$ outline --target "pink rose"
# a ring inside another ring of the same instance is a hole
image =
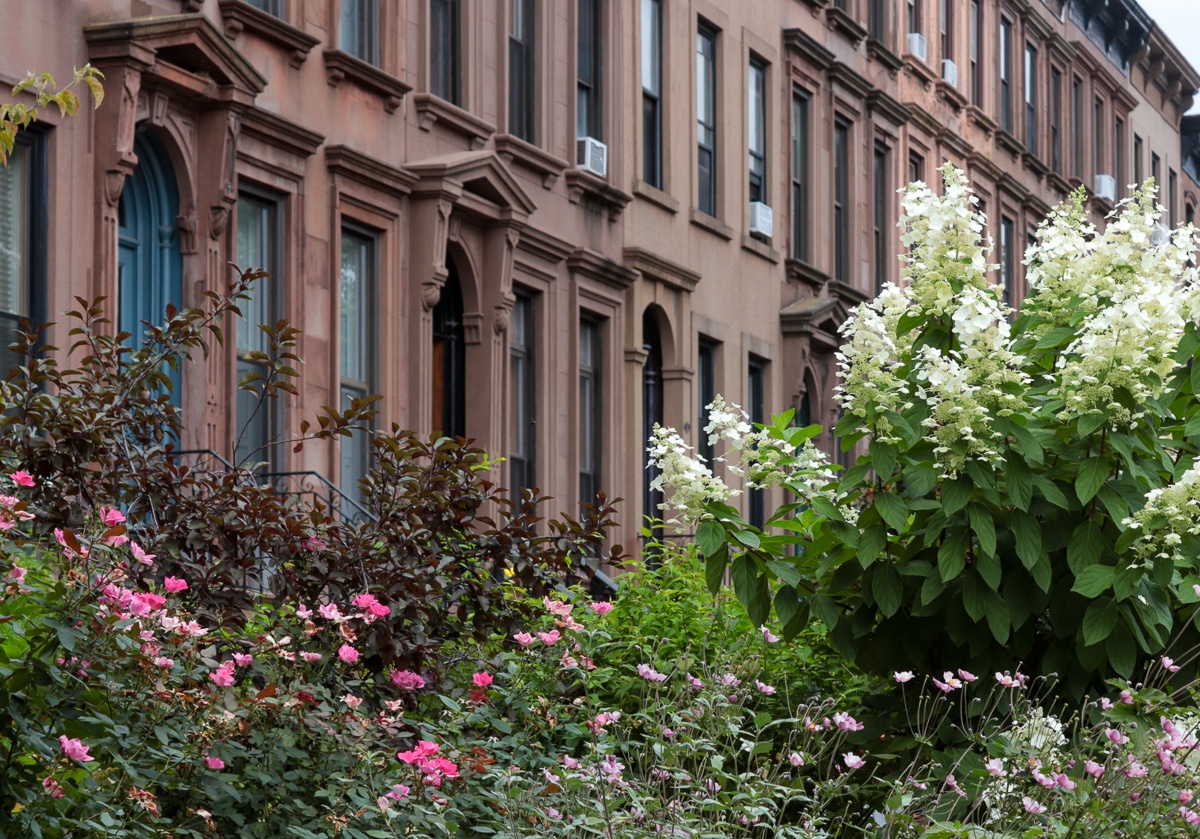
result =
[[[477,688],[485,688],[491,685],[494,680],[492,675],[487,672],[478,672],[473,675],[473,682]]]
[[[209,674],[210,680],[219,687],[228,687],[232,685],[234,681],[234,670],[227,665],[223,665]]]
[[[351,709],[356,709],[362,704],[363,700],[362,698],[349,693],[347,693],[342,697],[342,701]]]
[[[612,603],[605,601],[590,603],[589,607],[593,612],[599,616],[603,616],[612,610],[614,607]]]
[[[23,470],[19,470],[10,474],[9,478],[18,486],[29,488],[35,486],[35,481],[31,474]]]
[[[416,690],[425,687],[426,683],[424,679],[418,674],[409,670],[393,670],[390,676],[391,681],[398,687],[404,690]]]
[[[346,663],[353,663],[357,661],[359,657],[359,653],[354,647],[344,643],[338,650],[337,654],[339,659]]]
[[[559,641],[561,637],[559,630],[552,630],[549,632],[538,632],[537,635],[540,640],[546,645],[553,645]]]
[[[47,776],[42,782],[45,793],[53,799],[61,799],[64,794],[64,789],[53,777]]]
[[[369,593],[362,593],[353,598],[352,602],[354,606],[362,610],[366,610],[373,605],[378,604],[377,598],[373,595]]]
[[[175,663],[173,659],[163,656],[158,656],[154,661],[155,666],[165,669],[169,669],[173,667]]]
[[[529,633],[522,632],[514,634],[514,639],[523,647],[527,647],[534,643],[535,637]]]
[[[15,564],[11,568],[8,575],[9,579],[19,585],[22,584],[27,574],[27,570]]]
[[[83,744],[79,738],[68,738],[63,734],[59,739],[61,751],[70,759],[82,762],[89,762],[95,759],[88,754],[89,747]]]
[[[242,653],[234,653],[233,658],[236,665],[240,667],[244,667],[250,665],[253,660],[253,655]]]
[[[226,768],[223,760],[217,757],[210,756],[205,758],[205,763],[208,768],[212,770],[218,770]]]
[[[323,657],[322,653],[310,652],[305,651],[300,653],[301,658],[305,661],[310,663],[321,660]]]
[[[170,593],[177,593],[188,589],[188,583],[183,579],[170,576],[165,578],[163,585],[164,589]]]
[[[148,566],[152,566],[156,555],[147,553],[142,547],[135,542],[131,541],[129,543],[130,552],[138,563]]]
[[[99,509],[99,514],[103,522],[109,527],[114,527],[125,522],[126,518],[123,513],[116,509],[111,509],[101,506]]]

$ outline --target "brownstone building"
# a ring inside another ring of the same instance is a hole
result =
[[[465,434],[506,460],[505,484],[541,487],[565,511],[602,489],[624,499],[622,539],[635,549],[640,515],[653,506],[643,444],[653,421],[673,424],[704,451],[702,405],[721,391],[761,419],[792,406],[805,421],[835,424],[833,353],[846,310],[898,275],[897,189],[910,179],[931,179],[945,159],[967,170],[983,200],[1003,279],[1016,301],[1022,293],[1021,253],[1042,214],[1076,185],[1086,185],[1098,220],[1135,180],[1156,176],[1173,221],[1195,212],[1198,190],[1179,129],[1200,77],[1133,0],[48,0],[0,0],[7,31],[0,80],[14,84],[29,67],[59,73],[89,60],[106,74],[107,103],[70,121],[47,113],[0,175],[0,321],[53,319],[79,296],[107,296],[122,328],[159,317],[167,303],[191,305],[228,280],[230,261],[270,270],[223,354],[186,366],[176,388],[188,429],[184,445],[239,460],[264,440],[285,436],[320,407],[371,392],[383,393],[380,424]],[[239,453],[234,442],[251,414],[235,388],[262,336],[254,327],[282,317],[301,328],[305,367],[299,395],[250,420]],[[270,470],[319,472],[353,498],[357,479],[369,466],[369,447],[362,433],[336,446],[270,449]],[[752,494],[744,499],[749,517],[760,518],[772,499]]]

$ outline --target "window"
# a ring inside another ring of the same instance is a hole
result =
[[[277,203],[253,195],[241,194],[237,205],[237,264],[243,268],[263,269],[270,274],[255,281],[250,289],[250,299],[239,303],[242,315],[236,322],[236,377],[238,382],[248,375],[265,376],[266,370],[262,362],[254,359],[252,354],[269,350],[269,339],[259,325],[274,326],[278,319],[277,291],[284,286],[278,254],[279,230],[279,214]],[[278,441],[278,415],[282,400],[269,398],[260,399],[257,394],[238,388],[236,395],[235,463],[241,466],[250,463],[267,463],[270,471],[274,467],[271,443]],[[261,378],[256,381],[255,388],[261,390]]]
[[[1002,129],[1012,133],[1012,94],[1011,63],[1012,25],[1010,21],[1002,18],[999,31],[1000,97],[1000,121]]]
[[[1169,170],[1168,211],[1169,224],[1173,228],[1177,225],[1178,190],[1177,176],[1174,169]]]
[[[1037,51],[1031,44],[1027,44],[1025,51],[1025,80],[1026,130],[1026,145],[1029,152],[1034,155],[1038,155],[1037,96],[1037,80],[1036,76],[1037,62]]]
[[[885,0],[869,0],[868,19],[868,27],[869,35],[873,40],[882,41],[886,33]]]
[[[580,499],[582,503],[593,503],[601,489],[601,453],[603,449],[602,376],[602,330],[600,321],[585,318],[580,321],[579,346],[579,445]]]
[[[698,207],[700,211],[711,216],[716,216],[716,127],[715,102],[716,92],[715,67],[716,32],[702,22],[697,31],[696,69],[697,113],[697,163]]]
[[[643,92],[642,124],[643,179],[647,184],[661,189],[663,185],[663,144],[661,102],[661,0],[641,0],[641,72]]]
[[[1015,254],[1013,249],[1014,243],[1014,222],[1009,217],[1002,217],[1000,235],[1000,278],[1003,288],[1004,302],[1011,307],[1014,303],[1013,289]]]
[[[716,345],[712,342],[701,338],[699,342],[697,361],[697,382],[698,402],[697,443],[696,450],[710,468],[715,470],[714,455],[714,447],[710,442],[710,436],[704,429],[711,423],[708,408],[716,396]]]
[[[453,260],[447,259],[448,275],[432,313],[432,386],[432,400],[433,412],[431,428],[436,433],[451,437],[466,437],[466,351],[463,296],[457,266]]]
[[[940,24],[940,39],[941,59],[954,60],[953,45],[953,24],[952,9],[954,0],[940,0],[939,18]]]
[[[47,199],[46,134],[30,129],[19,134],[6,166],[0,166],[0,381],[13,368],[22,364],[22,358],[8,351],[23,318],[33,327],[43,318],[41,294],[47,283],[48,204]]]
[[[509,330],[510,336],[511,386],[509,395],[511,407],[512,443],[509,459],[509,486],[513,500],[520,500],[522,490],[532,490],[537,484],[536,472],[537,382],[535,360],[535,298],[518,293],[511,316]]]
[[[980,0],[971,0],[969,44],[970,52],[970,77],[971,103],[976,106],[982,106],[983,98],[982,48],[983,16],[983,7]]]
[[[1072,133],[1074,138],[1073,161],[1073,173],[1078,178],[1082,178],[1084,170],[1083,153],[1084,144],[1083,125],[1083,112],[1082,93],[1083,83],[1081,77],[1075,76],[1073,80],[1072,93]]]
[[[833,178],[834,182],[834,279],[844,282],[849,282],[849,256],[850,234],[849,158],[850,130],[849,124],[840,117],[835,119],[834,132]]]
[[[809,95],[798,88],[793,90],[792,110],[792,256],[797,259],[809,260],[808,209],[807,185],[809,180],[808,161],[809,127]]]
[[[511,13],[509,43],[509,131],[514,135],[531,143],[536,142],[535,123],[534,73],[535,69],[534,38],[534,10],[536,0],[511,0]]]
[[[1103,136],[1102,127],[1104,123],[1103,114],[1104,107],[1102,98],[1096,97],[1094,101],[1094,121],[1093,125],[1094,139],[1094,174],[1111,174],[1111,170],[1105,168],[1103,149]]]
[[[766,162],[766,65],[759,59],[752,57],[749,65],[748,114],[749,184],[749,197],[751,202],[768,202],[766,186],[767,181]]]
[[[924,181],[924,159],[922,155],[916,152],[910,152],[908,176],[909,183],[920,181]]]
[[[247,0],[248,4],[277,17],[281,17],[283,13],[283,0]]]
[[[1155,188],[1161,196],[1162,185],[1161,170],[1161,161],[1159,155],[1151,152],[1151,175],[1155,182]]]
[[[430,0],[430,64],[431,76],[430,89],[433,94],[455,105],[461,105],[461,35],[460,0]]]
[[[1144,179],[1143,160],[1143,142],[1141,137],[1135,133],[1133,141],[1133,153],[1134,179],[1136,184],[1140,187]]]
[[[907,0],[907,31],[910,33],[921,33],[923,30],[922,7],[924,0]]]
[[[765,423],[765,362],[752,357],[749,362],[747,372],[747,409],[751,423]],[[761,529],[765,521],[765,492],[759,488],[748,491],[747,523]]]
[[[602,139],[601,123],[602,105],[601,87],[602,27],[600,15],[601,0],[578,0],[577,43],[577,100],[576,105],[577,137],[591,137],[598,140]]]
[[[1062,174],[1062,134],[1061,130],[1062,108],[1062,72],[1056,68],[1051,69],[1051,111],[1050,115],[1051,169],[1058,174]]]
[[[377,0],[341,0],[341,10],[339,28],[339,48],[345,52],[372,64],[379,64],[378,15]]]
[[[642,406],[643,410],[642,439],[649,440],[653,433],[654,425],[664,425],[664,403],[665,397],[663,369],[663,348],[660,331],[655,312],[648,308],[643,312],[643,348],[645,360],[642,366]],[[661,539],[663,532],[661,524],[662,515],[663,491],[655,485],[662,471],[651,463],[648,449],[643,455],[643,516],[656,523],[651,528],[651,539]]]
[[[340,394],[343,409],[348,407],[353,399],[366,397],[371,391],[372,368],[371,359],[376,266],[375,239],[353,229],[344,227],[341,232],[340,310],[339,315]],[[369,471],[370,456],[369,435],[359,430],[350,437],[341,438],[340,481],[342,492],[356,502],[361,503],[362,497],[359,482]]]
[[[873,215],[874,225],[874,270],[875,288],[877,295],[888,279],[888,211],[892,197],[890,193],[888,178],[889,150],[883,143],[876,143],[874,151],[873,187],[874,209]]]
[[[1115,120],[1114,149],[1114,174],[1118,196],[1122,194],[1125,189],[1124,156],[1125,143],[1124,138],[1125,130],[1124,121],[1118,116]]]

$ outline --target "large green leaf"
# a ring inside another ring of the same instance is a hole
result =
[[[705,561],[705,574],[707,586],[711,594],[717,595],[723,585],[728,561],[728,544],[722,543],[718,550]]]
[[[1021,510],[1028,510],[1029,505],[1032,498],[1032,474],[1026,461],[1018,454],[1010,450],[1005,466],[1006,483],[1010,498],[1014,506]]]
[[[907,528],[908,510],[902,498],[893,492],[881,491],[875,494],[874,506],[885,522],[896,531],[901,533]]]
[[[1103,597],[1090,603],[1084,615],[1082,623],[1083,638],[1085,645],[1093,645],[1105,640],[1110,634],[1115,626],[1119,613],[1118,604],[1110,597]]]
[[[995,591],[989,591],[986,602],[986,618],[994,639],[1000,644],[1006,644],[1009,638],[1011,626],[1011,618],[1010,609],[1006,601]]]
[[[1080,466],[1076,476],[1075,485],[1076,494],[1082,504],[1086,504],[1095,496],[1101,486],[1107,479],[1109,475],[1109,461],[1103,456],[1095,455],[1085,459]]]
[[[971,503],[968,509],[969,521],[982,550],[989,555],[996,555],[996,538],[995,527],[991,511],[981,503]]]
[[[911,498],[923,498],[936,486],[938,474],[936,470],[931,467],[921,464],[910,464],[903,469],[903,479],[906,492]]]
[[[1047,349],[1056,348],[1066,344],[1073,338],[1075,333],[1074,329],[1068,326],[1059,326],[1053,328],[1042,337],[1036,344],[1035,349]]]
[[[760,570],[756,561],[745,553],[735,558],[731,566],[731,573],[737,598],[745,608],[753,625],[760,626],[769,619],[771,602],[765,573]]]
[[[701,523],[697,529],[696,534],[697,542],[703,554],[707,557],[711,557],[725,542],[725,530],[719,523],[709,520]]]
[[[947,530],[943,542],[938,551],[938,559],[939,573],[943,582],[948,582],[958,577],[964,569],[967,549],[969,544],[969,531],[962,527],[955,527]]]
[[[1072,591],[1088,598],[1095,598],[1111,587],[1116,568],[1112,566],[1098,565],[1093,565],[1086,568],[1077,576]]]
[[[896,449],[892,445],[874,438],[869,445],[869,452],[878,478],[883,481],[887,481],[891,476],[895,468],[897,457]]]
[[[811,600],[811,612],[826,625],[827,629],[831,631],[838,625],[840,615],[837,606],[831,598],[823,594],[815,594]]]
[[[769,569],[781,580],[787,585],[793,587],[802,585],[804,582],[804,578],[798,567],[793,563],[781,560],[770,560],[766,564]]]
[[[1091,519],[1082,522],[1075,528],[1067,548],[1067,557],[1068,565],[1073,573],[1077,576],[1081,574],[1084,569],[1099,562],[1103,551],[1103,536],[1101,526]]]
[[[960,476],[954,479],[948,479],[942,482],[941,496],[944,512],[948,516],[964,507],[970,499],[973,491],[973,485],[968,478]]]
[[[860,561],[865,567],[876,560],[883,554],[887,540],[887,530],[880,522],[863,529],[859,537],[857,553]]]
[[[895,614],[901,604],[903,588],[901,579],[892,563],[884,563],[874,567],[871,584],[871,590],[877,607],[885,617],[890,617]]]
[[[1013,513],[1011,520],[1011,527],[1015,538],[1017,555],[1026,569],[1033,569],[1042,553],[1041,525],[1038,519],[1029,513],[1018,510]]]

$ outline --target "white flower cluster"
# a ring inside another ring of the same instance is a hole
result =
[[[1200,471],[1194,463],[1178,481],[1165,487],[1151,490],[1145,495],[1146,501],[1144,508],[1122,522],[1129,528],[1142,530],[1143,534],[1135,546],[1136,557],[1147,568],[1158,557],[1168,558],[1177,562],[1184,559],[1181,549],[1183,535],[1200,536]]]
[[[677,515],[667,520],[673,524],[693,524],[710,517],[705,508],[709,502],[723,502],[739,493],[713,474],[711,470],[673,428],[659,426],[656,422],[648,449],[650,464],[660,470],[650,486],[655,490],[671,489],[670,497],[660,506],[665,511],[674,511]]]
[[[897,372],[911,342],[897,337],[898,318],[911,306],[907,291],[888,282],[875,300],[864,303],[852,310],[838,329],[845,342],[836,356],[841,383],[835,388],[835,395],[840,401],[844,412],[863,418],[863,426],[885,442],[895,442],[894,431],[890,422],[882,415],[884,411],[901,412],[911,406],[908,382]]]
[[[918,366],[916,376],[922,383],[916,394],[930,406],[930,415],[923,422],[940,464],[947,474],[956,474],[964,468],[967,460],[974,459],[996,463],[999,459],[997,443],[1001,436],[991,428],[989,411],[979,398],[981,387],[972,383],[971,369],[960,362],[957,353],[943,354],[931,347],[925,345],[913,359]]]

